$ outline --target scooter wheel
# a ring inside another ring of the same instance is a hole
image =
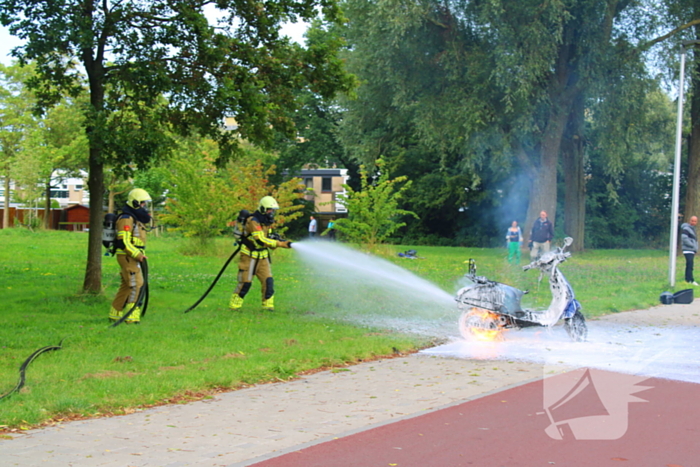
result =
[[[499,321],[498,316],[486,310],[478,308],[472,308],[463,312],[459,320],[459,326],[460,334],[467,340],[474,340],[474,339],[486,341],[501,340],[502,329],[499,325]]]
[[[584,316],[580,311],[576,311],[574,315],[570,318],[565,319],[564,323],[564,327],[567,333],[572,340],[576,342],[582,342],[586,340],[587,336],[587,327]]]

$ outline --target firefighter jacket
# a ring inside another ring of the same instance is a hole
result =
[[[136,259],[140,259],[144,254],[146,243],[146,229],[143,224],[130,215],[126,214],[122,214],[118,219],[116,225],[117,234],[116,243],[116,255],[128,255]]]
[[[271,226],[261,223],[261,219],[257,212],[248,218],[245,224],[241,248],[241,254],[247,255],[255,259],[260,259],[269,257],[269,249],[274,249],[278,247],[279,241],[267,237],[272,231]]]

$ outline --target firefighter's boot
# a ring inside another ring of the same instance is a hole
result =
[[[119,311],[117,310],[112,306],[109,313],[109,319],[112,323],[120,319],[123,314],[123,311]]]
[[[233,310],[237,310],[241,308],[243,306],[244,300],[244,299],[237,294],[233,294],[230,300],[229,304],[229,308]]]
[[[274,311],[274,296],[262,301],[262,308],[265,310],[270,311]]]
[[[125,323],[130,324],[136,324],[140,323],[141,313],[141,308],[137,306],[134,306],[136,304],[127,304],[127,305],[124,311],[125,313],[129,311],[133,306],[133,311],[131,313],[125,321]]]

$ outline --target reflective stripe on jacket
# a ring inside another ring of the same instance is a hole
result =
[[[117,243],[118,247],[116,251],[116,255],[128,255],[134,258],[138,259],[139,255],[143,255],[143,250],[145,250],[146,240],[146,230],[144,225],[136,221],[129,215],[123,215],[118,218],[116,225],[117,235]]]
[[[271,231],[271,227],[266,225],[261,225],[255,218],[255,216],[251,216],[247,220],[244,231],[248,241],[243,243],[241,249],[241,253],[258,259],[269,257],[269,249],[277,248],[279,242],[273,239],[267,238]]]

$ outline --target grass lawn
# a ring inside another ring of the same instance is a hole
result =
[[[84,275],[87,234],[75,232],[31,232],[21,229],[0,230],[0,291],[4,324],[0,329],[0,396],[14,387],[18,380],[18,367],[34,350],[63,341],[63,349],[41,355],[28,367],[26,384],[20,392],[0,401],[0,429],[24,429],[61,420],[131,412],[143,407],[199,399],[214,393],[260,383],[287,380],[316,369],[339,367],[361,361],[415,351],[446,337],[409,334],[388,326],[374,327],[339,319],[332,303],[345,300],[348,288],[337,281],[329,285],[309,268],[293,249],[274,252],[274,268],[277,310],[273,313],[260,310],[259,286],[255,283],[242,310],[234,313],[226,307],[235,281],[236,266],[232,264],[207,299],[188,315],[181,312],[195,302],[208,287],[233,249],[230,239],[218,239],[206,256],[181,255],[186,240],[175,237],[149,237],[150,303],[142,324],[110,328],[107,321],[108,308],[120,282],[115,258],[103,257],[103,295],[87,296],[79,294]],[[562,265],[588,318],[614,312],[653,306],[666,288],[668,256],[664,251],[586,251]],[[379,255],[429,281],[451,295],[458,289],[468,258],[476,258],[479,274],[530,290],[527,306],[546,307],[550,299],[546,279],[538,288],[536,272],[509,266],[505,260],[506,250],[434,247],[386,246]],[[365,301],[349,301],[349,308],[378,307],[369,291]],[[395,253],[415,247],[422,259],[411,260],[398,257]]]

